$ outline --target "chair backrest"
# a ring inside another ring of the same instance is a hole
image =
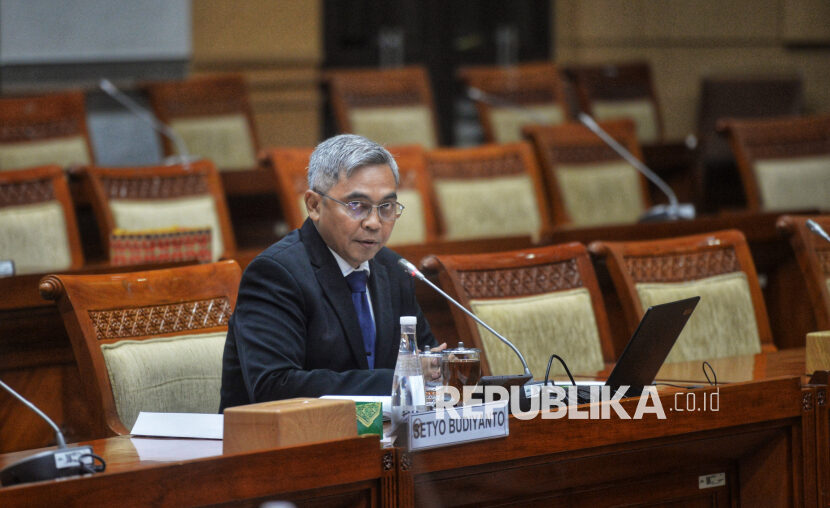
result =
[[[643,144],[653,144],[663,140],[664,126],[652,78],[650,63],[643,61],[617,64],[581,65],[570,68],[569,72],[573,79],[582,110],[590,113],[599,121],[623,117],[631,118],[635,122],[638,141]]]
[[[405,211],[398,220],[387,245],[402,245],[417,244],[435,240],[438,234],[438,226],[434,209],[431,184],[425,169],[424,149],[416,145],[409,145],[388,148],[398,164],[400,181],[397,191],[398,199],[405,207]],[[284,216],[290,228],[299,228],[308,216],[303,196],[308,188],[307,177],[307,170],[312,148],[276,148],[266,150],[265,154],[266,160],[274,172]]]
[[[438,127],[432,90],[427,71],[420,65],[393,69],[364,69],[330,70],[324,75],[338,132],[358,134],[385,145],[397,145],[418,144],[428,149],[438,146]]]
[[[764,210],[778,211],[816,209],[824,210],[830,208],[830,114],[806,117],[785,117],[747,120],[727,119],[719,122],[719,127],[727,133],[734,153],[744,187],[748,208],[755,211]]]
[[[788,236],[804,278],[816,322],[817,330],[830,330],[830,243],[808,229],[806,222],[809,218],[817,223],[826,231],[830,231],[830,215],[804,216],[784,215],[777,220],[777,229]]]
[[[249,170],[256,167],[259,144],[257,132],[245,82],[241,75],[230,74],[193,78],[188,80],[152,83],[144,87],[155,113],[160,120],[168,125],[182,140],[186,148],[191,155],[212,160],[219,171]],[[178,154],[177,148],[167,137],[162,137],[165,153],[169,155]]]
[[[62,168],[56,165],[25,169],[0,171],[0,260],[14,260],[16,274],[39,273],[77,269],[84,263],[76,217],[67,181]]]
[[[725,230],[711,233],[647,241],[613,242],[594,242],[589,247],[592,253],[606,258],[606,264],[622,306],[630,334],[634,331],[644,312],[649,306],[701,295],[700,302],[669,355],[667,362],[702,360],[720,357],[757,353],[763,350],[774,350],[768,318],[755,267],[744,235],[738,230]]]
[[[40,280],[39,290],[45,299],[56,301],[73,348],[88,406],[97,425],[91,432],[97,437],[128,434],[140,411],[217,413],[219,408],[223,353],[228,320],[235,306],[241,271],[235,260],[132,273],[84,275],[49,275]]]
[[[426,152],[427,168],[434,190],[443,238],[450,240],[527,235],[537,235],[550,230],[550,214],[541,173],[529,143],[521,142],[499,145],[487,145],[465,148],[444,148]]]
[[[594,270],[586,249],[582,244],[575,242],[539,248],[486,254],[430,256],[423,261],[425,269],[438,271],[440,283],[446,292],[455,298],[501,334],[511,340],[523,354],[531,371],[538,380],[544,376],[549,356],[554,353],[565,359],[571,372],[592,375],[614,360],[610,330]],[[459,310],[453,307],[452,311],[459,339],[482,350],[482,369],[485,374],[500,375],[522,373],[522,364],[510,348]]]
[[[587,225],[635,222],[651,204],[647,182],[644,176],[609,147],[595,134],[581,124],[570,123],[557,126],[530,125],[524,127],[523,134],[533,142],[543,173],[555,224]],[[642,156],[633,121],[629,119],[600,122],[603,129],[638,158]]]
[[[130,230],[158,230],[177,226],[189,228],[210,226],[212,260],[234,257],[236,247],[224,194],[218,173],[210,160],[202,160],[184,165],[155,166],[124,168],[110,168],[88,167],[83,169],[89,184],[93,208],[106,252],[110,252],[110,235],[115,229]]]
[[[83,92],[66,92],[39,96],[8,98],[0,98],[0,171],[51,164],[56,164],[63,167],[86,165],[94,162],[93,152],[87,128],[85,102]]]
[[[458,70],[458,78],[467,86],[484,92],[485,96],[475,100],[486,142],[493,143],[506,143],[520,141],[522,137],[521,129],[523,125],[544,123],[559,124],[570,120],[570,109],[567,104],[564,87],[556,66],[551,62],[531,62],[508,67],[498,66],[483,66],[463,67]]]

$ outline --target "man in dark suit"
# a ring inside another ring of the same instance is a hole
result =
[[[418,347],[437,345],[414,296],[414,281],[397,265],[398,255],[384,247],[404,206],[397,202],[398,169],[393,157],[381,146],[361,136],[340,135],[320,143],[311,155],[308,172],[309,189],[304,197],[309,217],[304,224],[257,256],[243,273],[234,314],[230,319],[224,354],[220,410],[237,405],[302,396],[315,397],[327,394],[386,395],[390,393],[400,339],[399,316],[417,316]],[[354,288],[354,279],[367,280],[365,294]]]

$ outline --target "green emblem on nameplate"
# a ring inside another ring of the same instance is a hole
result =
[[[382,404],[379,402],[356,402],[356,414],[358,435],[373,434],[382,435]]]

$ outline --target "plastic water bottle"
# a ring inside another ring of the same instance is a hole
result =
[[[405,423],[410,412],[426,409],[424,383],[416,340],[416,330],[417,320],[415,316],[400,316],[401,336],[399,350],[393,380],[391,399],[391,434],[397,436],[400,441],[407,431]]]

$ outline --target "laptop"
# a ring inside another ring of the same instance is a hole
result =
[[[612,396],[620,386],[629,386],[625,397],[639,396],[645,387],[652,384],[656,376],[699,301],[701,297],[697,296],[691,298],[652,306],[648,308],[605,383],[611,390]],[[577,385],[578,404],[588,403],[592,401],[589,385]]]

